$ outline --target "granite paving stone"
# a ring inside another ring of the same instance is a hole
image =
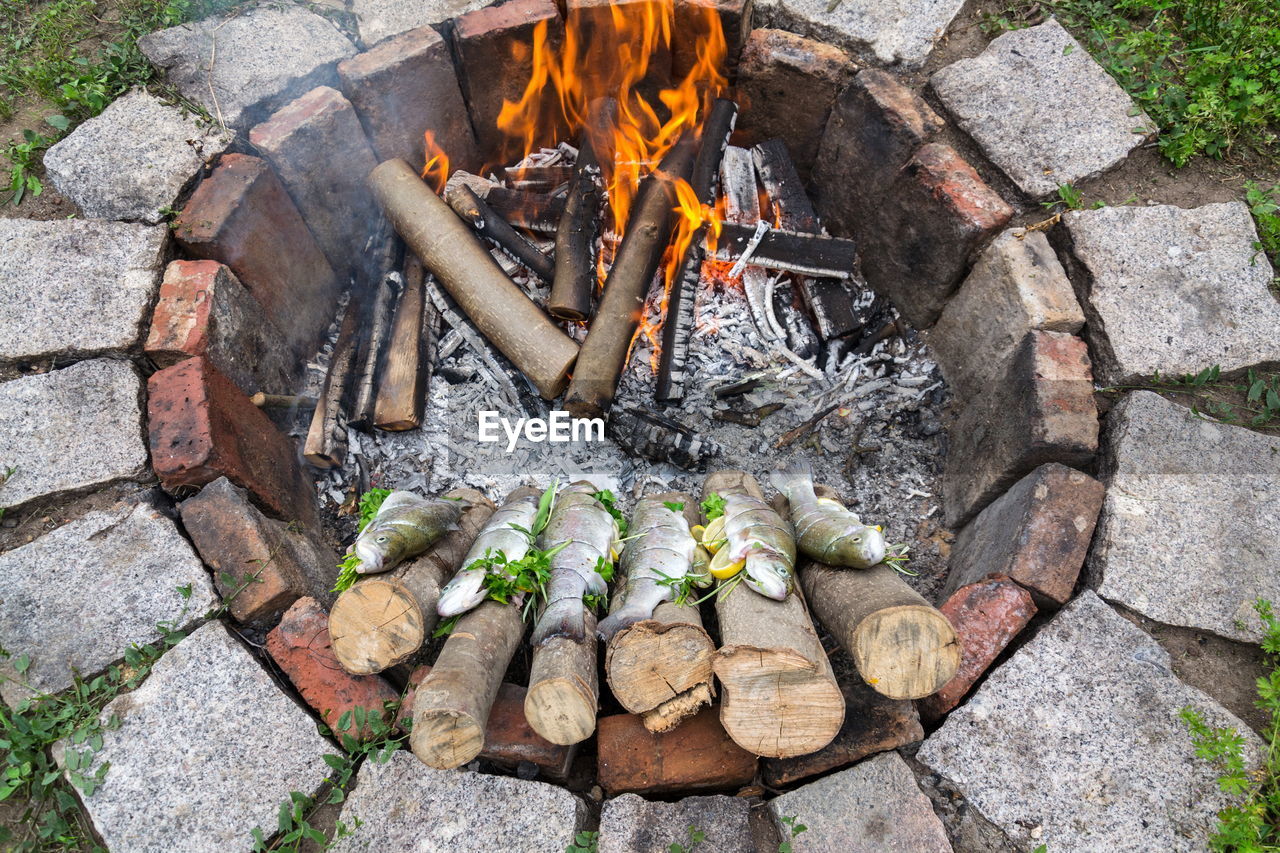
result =
[[[669,850],[673,844],[702,853],[753,853],[756,849],[749,826],[750,803],[744,798],[719,795],[685,798],[673,803],[650,801],[634,794],[625,794],[604,802],[600,820],[599,853],[649,853]],[[691,845],[690,827],[694,827],[706,838],[695,845]]]
[[[839,4],[825,0],[755,0],[755,25],[779,28],[863,54],[869,54],[879,63],[914,68],[922,66],[964,4],[961,0],[932,0],[926,3],[902,0],[842,0]]]
[[[366,46],[371,46],[389,37],[424,26],[438,25],[463,14],[490,5],[490,0],[352,0],[351,9],[356,18],[360,39]]]

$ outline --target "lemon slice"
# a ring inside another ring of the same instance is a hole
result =
[[[703,530],[701,536],[701,541],[704,545],[724,539],[725,516],[721,516],[707,524]]]
[[[690,527],[690,532],[696,542],[700,543],[705,529],[704,525],[698,524]]]
[[[841,509],[845,508],[843,504],[839,501],[831,498],[823,497],[819,497],[816,502],[820,505],[828,505],[837,507]]]
[[[615,542],[610,548],[610,558],[612,562],[617,563],[619,559],[624,546],[620,543]]]
[[[745,559],[731,562],[729,552],[721,550],[716,553],[709,566],[709,572],[715,578],[723,580],[730,578],[739,573],[745,566]]]
[[[708,550],[699,544],[695,549],[690,573],[693,577],[693,583],[700,588],[710,585],[712,579],[709,573],[709,567],[712,557]]]

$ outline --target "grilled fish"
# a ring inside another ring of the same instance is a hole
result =
[[[456,529],[458,521],[467,504],[462,501],[438,499],[426,499],[408,491],[395,491],[387,496],[370,522],[358,536],[353,548],[360,562],[356,569],[360,575],[387,571],[402,561],[421,554],[450,530]]]
[[[776,600],[784,600],[791,591],[794,583],[795,543],[788,523],[783,519],[764,501],[746,495],[730,494],[725,497],[725,547],[729,552],[728,558],[732,563],[744,559],[743,581],[757,593]]]
[[[788,498],[791,519],[794,526],[797,546],[804,555],[823,564],[856,568],[867,568],[882,561],[887,550],[882,528],[863,524],[856,514],[834,502],[819,501],[815,494],[810,467],[802,462],[773,474],[774,485]]]
[[[675,590],[668,578],[677,583],[692,571],[696,544],[683,513],[670,509],[659,498],[644,498],[637,507],[628,530],[629,540],[621,558],[621,565],[626,575],[619,608],[599,623],[598,634],[607,642],[619,631],[652,616],[654,609],[663,602],[674,599]]]
[[[524,557],[533,544],[527,531],[532,529],[538,509],[538,495],[530,495],[506,503],[493,513],[477,536],[454,577],[442,588],[437,605],[437,612],[442,617],[451,617],[469,611],[481,603],[486,597],[483,581],[487,568],[485,558],[501,553],[507,562],[514,562]]]
[[[580,481],[569,486],[557,496],[546,527],[541,535],[542,548],[548,551],[564,545],[551,559],[551,574],[547,589],[547,605],[536,623],[531,641],[536,647],[552,637],[563,636],[580,643],[586,636],[584,594],[604,595],[608,584],[598,569],[612,562],[612,548],[617,538],[617,525],[608,510],[592,496],[597,490],[590,482]]]

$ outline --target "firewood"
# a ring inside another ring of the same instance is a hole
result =
[[[521,263],[542,281],[551,283],[555,268],[552,260],[510,225],[467,185],[459,184],[453,187],[446,187],[445,198],[457,214],[470,224],[477,234]]]
[[[490,207],[512,226],[547,234],[555,234],[567,208],[567,195],[537,193],[492,186],[483,197]]]
[[[287,409],[298,408],[305,408],[314,409],[317,403],[316,398],[306,396],[271,394],[256,391],[250,398],[251,402],[259,408],[283,408]]]
[[[485,726],[507,668],[524,634],[525,624],[517,607],[493,601],[485,601],[459,619],[429,674],[416,689],[410,744],[413,753],[428,766],[440,769],[452,769],[467,763],[480,754],[484,744]]]
[[[396,306],[389,344],[375,405],[374,424],[377,428],[390,431],[400,431],[416,428],[421,425],[426,390],[432,367],[431,350],[433,346],[435,330],[426,312],[423,268],[419,260],[411,255],[405,265],[405,283]]]
[[[739,582],[729,593],[717,597],[716,606],[722,645],[712,664],[722,688],[721,722],[732,740],[756,755],[778,758],[809,754],[827,745],[837,734],[844,719],[844,699],[799,590],[782,601],[765,598]],[[764,497],[754,477],[741,471],[725,470],[708,475],[701,495],[738,493]]]
[[[596,618],[589,610],[586,615],[586,638],[580,644],[567,637],[553,637],[534,650],[525,705],[525,714],[531,727],[541,736],[554,744],[569,745],[586,740],[595,731],[599,693],[597,666]]]
[[[304,444],[303,455],[309,464],[322,468],[332,468],[341,465],[347,448],[347,403],[358,356],[358,334],[361,308],[353,295],[346,308],[321,395],[316,404]]]
[[[775,220],[782,229],[806,233],[821,233],[822,229],[819,219],[807,195],[784,142],[779,139],[771,139],[756,146],[751,152],[775,215]],[[853,309],[853,296],[846,282],[838,279],[797,276],[797,282],[821,339],[827,340],[850,333],[862,325]]]
[[[620,630],[608,643],[605,654],[605,674],[614,696],[628,712],[643,715],[646,727],[655,732],[668,730],[713,699],[712,659],[716,646],[705,629],[697,605],[679,605],[669,601],[658,605],[651,618]],[[686,520],[692,525],[698,522],[699,516],[695,499],[687,493],[671,492],[645,498],[659,501],[683,503]],[[625,587],[626,577],[616,577],[615,590]]]
[[[729,223],[755,224],[760,218],[760,206],[754,161],[750,151],[736,146],[728,145],[723,153],[720,168],[720,179],[725,199],[725,220]]]
[[[557,188],[571,181],[576,167],[561,164],[515,167],[508,167],[503,170],[505,180],[512,189],[537,192],[546,192]]]
[[[800,570],[801,582],[819,620],[850,654],[863,680],[879,693],[894,699],[918,699],[936,692],[953,677],[959,665],[961,650],[950,620],[907,585],[893,568],[883,563],[866,570],[835,568],[809,561]]]
[[[771,269],[786,271],[819,277],[849,278],[853,275],[856,258],[856,250],[852,240],[774,229],[765,233],[750,255],[749,264]],[[723,227],[712,256],[719,260],[738,261],[755,235],[756,229],[750,226],[726,223]]]
[[[687,178],[692,167],[696,147],[693,138],[686,134],[665,156],[657,169],[642,181],[630,212],[625,234],[607,278],[599,307],[590,328],[565,399],[565,407],[577,417],[600,417],[610,407],[638,324],[645,298],[671,237],[675,221],[676,182]]]
[[[342,667],[353,674],[377,673],[413,657],[421,648],[438,621],[436,607],[441,588],[458,568],[476,536],[494,510],[493,504],[473,489],[457,489],[446,493],[446,497],[463,499],[470,504],[460,517],[457,528],[448,532],[424,554],[386,573],[362,579],[339,595],[331,610],[329,626],[333,651]]]
[[[684,397],[690,336],[694,328],[696,299],[704,255],[701,245],[707,226],[703,225],[695,234],[687,247],[678,272],[671,284],[664,323],[655,397],[661,403],[680,402]],[[692,170],[690,182],[695,195],[702,205],[714,207],[721,161],[737,116],[737,105],[731,100],[716,99],[702,129],[702,141]]]
[[[637,407],[625,406],[613,411],[606,425],[606,435],[629,453],[657,462],[666,462],[687,470],[703,470],[709,460],[719,456],[723,450],[717,443],[705,437],[704,432],[669,416]]]
[[[592,138],[601,138],[600,125],[610,120],[616,113],[617,104],[612,98],[592,104],[591,124],[582,133],[576,162],[563,213],[556,232],[555,269],[553,286],[548,302],[548,310],[553,316],[568,320],[583,320],[590,316],[592,303],[597,287],[597,244],[605,195],[603,172]]]
[[[389,160],[375,168],[368,179],[375,195],[400,235],[447,290],[485,337],[529,378],[544,398],[553,399],[563,391],[578,353],[578,346],[549,319],[502,271],[477,238],[444,201],[437,197],[403,160]]]
[[[360,430],[373,426],[377,380],[390,332],[397,285],[401,280],[399,275],[392,273],[380,280],[375,288],[369,312],[368,333],[364,340],[360,362],[360,367],[355,380],[354,396],[349,423]]]

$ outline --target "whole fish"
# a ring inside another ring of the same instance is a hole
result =
[[[745,560],[743,579],[747,586],[764,596],[777,600],[785,599],[794,585],[795,544],[789,525],[764,501],[746,495],[730,494],[725,497],[725,520],[724,533],[730,562]]]
[[[603,595],[607,589],[607,582],[597,569],[612,562],[611,550],[617,538],[617,525],[608,510],[592,496],[597,490],[591,483],[580,481],[569,486],[557,496],[546,527],[541,536],[543,549],[548,551],[561,545],[566,546],[551,557],[551,574],[547,589],[547,604],[535,626],[531,641],[536,647],[552,637],[563,636],[580,643],[586,636],[584,594]]]
[[[455,575],[442,589],[437,604],[437,612],[442,617],[450,617],[464,613],[474,608],[484,600],[487,594],[483,582],[486,572],[486,564],[477,562],[501,553],[507,563],[523,559],[533,544],[527,531],[531,530],[538,510],[538,496],[535,494],[509,501],[492,514],[477,536]]]
[[[598,634],[607,642],[619,631],[651,616],[658,605],[675,597],[674,585],[667,578],[677,583],[692,571],[696,545],[683,512],[671,510],[657,497],[642,499],[636,509],[628,529],[630,538],[621,556],[621,566],[627,577],[621,594],[620,604],[611,615],[599,623]]]
[[[797,544],[801,553],[823,564],[856,568],[868,568],[882,561],[887,550],[882,528],[863,524],[855,513],[834,503],[819,502],[815,493],[810,469],[807,463],[801,462],[773,474],[774,484],[788,499]]]
[[[423,553],[446,533],[456,528],[462,512],[468,505],[460,500],[426,499],[407,491],[394,491],[387,496],[369,523],[359,534],[352,549],[360,561],[355,571],[360,574],[385,572],[405,560]]]

